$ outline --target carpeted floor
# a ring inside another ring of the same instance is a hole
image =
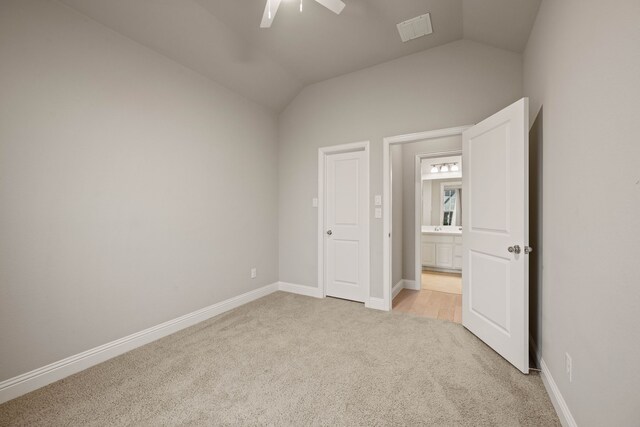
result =
[[[523,375],[461,326],[457,324],[399,313],[387,313],[366,309],[359,304],[329,298],[322,300],[278,292],[113,359],[0,406],[0,425],[296,425],[428,425],[557,426],[559,422],[538,374]]]

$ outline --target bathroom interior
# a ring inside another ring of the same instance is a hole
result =
[[[392,280],[395,285],[393,295],[393,310],[410,313],[420,316],[462,323],[462,221],[463,205],[461,137],[456,136],[433,141],[413,143],[400,147],[392,147],[391,153],[392,167],[393,216],[392,221],[396,229],[401,229],[403,233],[392,233],[392,244],[399,257],[395,257],[392,269]]]
[[[457,156],[426,158],[421,160],[422,214],[422,223],[420,241],[422,271],[421,280],[421,289],[445,293],[459,296],[462,292],[462,176],[462,156]]]

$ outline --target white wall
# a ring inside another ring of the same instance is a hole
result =
[[[391,148],[391,182],[392,204],[392,227],[391,231],[392,235],[392,286],[396,285],[399,281],[403,279],[403,201],[404,185],[403,178],[404,174],[403,155],[403,145],[393,145]]]
[[[373,218],[373,195],[382,193],[382,137],[475,123],[510,104],[522,96],[522,59],[520,55],[469,41],[459,41],[309,86],[300,93],[281,115],[279,121],[279,208],[280,232],[279,237],[280,259],[279,270],[280,280],[317,287],[317,211],[310,205],[317,192],[317,147],[366,140],[371,140],[371,284],[373,296],[382,298],[382,220]]]
[[[544,0],[525,53],[525,95],[531,97],[532,124],[537,119],[532,133],[540,163],[536,171],[542,178],[532,175],[542,195],[537,207],[543,224],[537,255],[541,257],[537,273],[540,281],[535,289],[539,316],[535,340],[577,424],[581,426],[637,426],[640,419],[638,391],[640,380],[640,265],[637,261],[640,231],[640,144],[638,140],[638,119],[640,115],[640,3],[636,0],[619,0],[605,4],[594,0]],[[569,382],[564,370],[565,351],[573,358],[573,381]]]
[[[277,280],[277,120],[271,113],[191,71],[103,27],[55,1],[2,0],[0,10],[0,381],[259,287]],[[249,268],[258,267],[258,279],[249,280]]]

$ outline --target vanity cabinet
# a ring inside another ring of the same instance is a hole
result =
[[[455,235],[441,235],[429,233],[422,233],[421,249],[422,265],[425,267],[430,267],[448,270],[462,270],[462,237]]]

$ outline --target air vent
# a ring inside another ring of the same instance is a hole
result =
[[[433,31],[429,12],[426,14],[422,15],[397,24],[397,27],[403,43],[432,33]]]

